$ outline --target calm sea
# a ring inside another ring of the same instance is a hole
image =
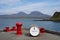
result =
[[[31,19],[27,18],[16,18],[12,19],[6,18],[0,18],[0,29],[4,29],[7,25],[8,26],[11,28],[13,26],[15,26],[16,22],[22,22],[23,24],[23,28],[29,28],[31,26],[29,25],[36,24],[40,27],[44,27],[45,29],[52,30],[60,32],[60,22],[56,22],[48,21],[32,21],[35,20],[40,20],[35,18],[29,18]]]

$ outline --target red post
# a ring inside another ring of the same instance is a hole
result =
[[[10,32],[10,30],[8,26],[5,28],[6,33],[7,32]]]
[[[12,31],[16,31],[16,29],[17,31],[16,26],[13,26],[11,30]]]
[[[22,23],[21,22],[17,22],[16,24],[17,28],[17,35],[22,35]]]
[[[40,33],[45,33],[45,30],[42,26],[40,29]]]

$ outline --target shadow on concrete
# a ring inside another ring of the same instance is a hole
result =
[[[29,34],[31,33],[25,33],[25,36],[30,37],[39,37],[41,35],[33,36]]]
[[[29,37],[33,37],[29,34],[31,33],[25,33],[25,36]]]

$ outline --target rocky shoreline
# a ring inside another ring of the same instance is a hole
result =
[[[60,20],[32,20],[35,21],[51,21],[56,22],[60,22]]]

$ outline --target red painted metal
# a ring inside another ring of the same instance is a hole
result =
[[[17,22],[16,24],[17,28],[17,33],[15,34],[19,35],[22,35],[22,23],[21,22]]]
[[[40,29],[40,33],[45,33],[45,30],[42,26]]]
[[[16,31],[17,30],[16,26],[13,26],[11,30],[12,31]]]
[[[8,26],[6,28],[5,26],[5,31],[8,32],[10,32],[10,30]]]

